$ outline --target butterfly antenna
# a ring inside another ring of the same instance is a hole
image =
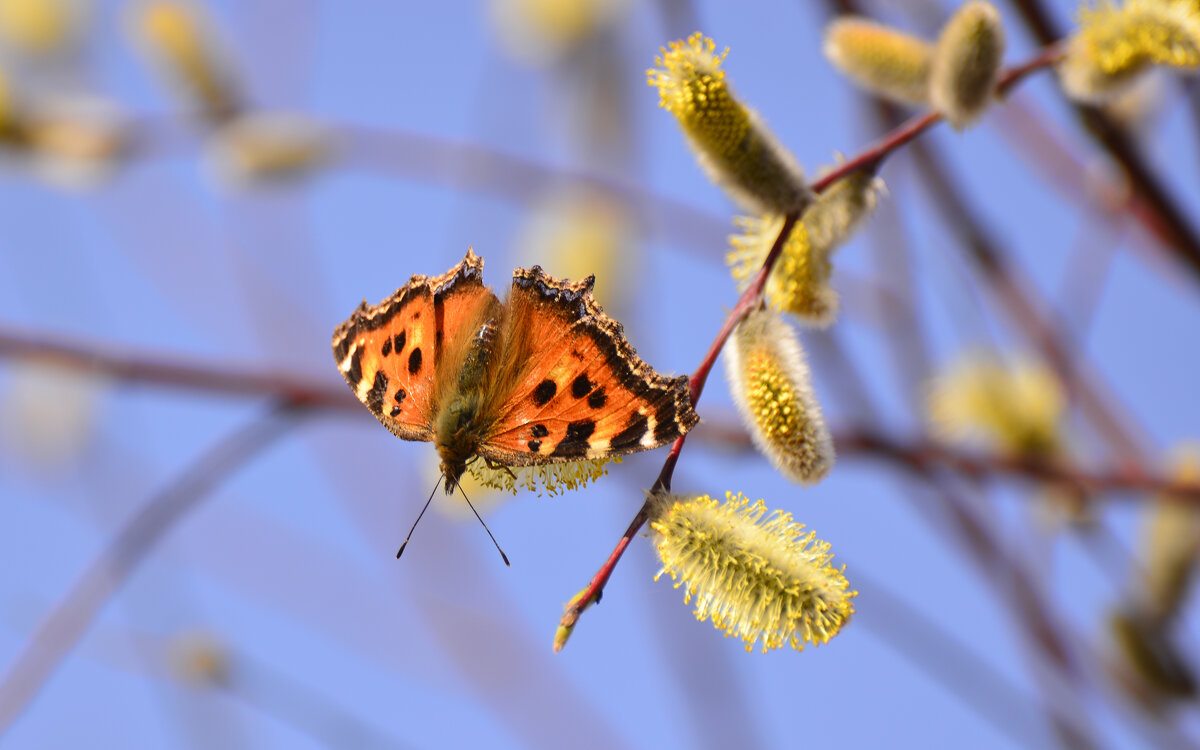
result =
[[[410,539],[413,532],[431,503],[433,497],[437,490],[443,478],[439,477],[437,485],[435,483],[433,490],[414,523],[404,541],[397,552],[396,559],[400,559],[403,552]]]
[[[477,511],[471,503],[460,484],[456,481],[455,485],[470,508],[476,517],[483,526],[499,552],[506,566],[512,567],[506,555],[499,545],[492,533]]]

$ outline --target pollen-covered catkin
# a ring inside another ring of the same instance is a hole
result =
[[[1082,7],[1078,14],[1079,28],[1066,44],[1064,57],[1058,67],[1060,81],[1066,94],[1076,101],[1095,103],[1103,102],[1124,91],[1154,64],[1193,70],[1200,65],[1200,6],[1191,0],[1127,0],[1119,5],[1107,2]]]
[[[524,466],[489,466],[487,462],[478,458],[467,464],[467,471],[480,485],[503,492],[517,493],[520,488],[535,491],[540,495],[544,492],[551,496],[580,488],[607,474],[609,463],[619,463],[623,460],[620,454],[606,457],[559,463],[549,463]]]
[[[734,401],[755,444],[787,479],[807,486],[821,480],[832,467],[835,456],[832,440],[825,423],[821,408],[811,388],[811,377],[798,340],[790,327],[774,312],[762,310],[750,314],[739,324],[725,353],[726,369]]]
[[[838,308],[838,296],[829,284],[832,268],[827,256],[816,252],[810,241],[807,226],[801,221],[795,223],[773,268],[765,288],[765,296],[770,308],[792,314],[805,325],[824,328],[834,321]],[[784,225],[784,217],[767,214],[760,217],[737,217],[734,223],[743,233],[729,237],[731,248],[726,257],[734,278],[743,290],[758,272]]]
[[[805,643],[823,644],[836,635],[854,612],[852,600],[858,593],[850,589],[842,569],[833,567],[830,546],[792,519],[791,515],[777,510],[770,512],[761,500],[751,503],[744,495],[728,493],[723,504],[706,495],[694,497],[659,496],[651,511],[652,540],[662,565],[656,579],[666,573],[685,591],[685,604],[695,600],[695,615],[700,622],[708,619],[727,636],[735,635],[744,642],[749,652],[759,643],[763,652],[786,645],[802,651]]]
[[[805,182],[803,172],[791,154],[780,144],[758,116],[736,98],[728,85],[721,64],[727,51],[717,55],[714,41],[697,33],[685,40],[672,42],[656,59],[656,67],[647,71],[648,83],[658,89],[661,106],[675,116],[701,166],[712,180],[723,188],[740,205],[756,212],[783,214],[802,211],[813,197]]]
[[[861,87],[880,96],[899,103],[917,106],[929,104],[929,78],[934,46],[927,41],[864,18],[849,16],[834,20],[826,28],[823,51],[827,59],[840,71]]]
[[[993,96],[1005,49],[1005,36],[999,13],[991,4],[982,0],[972,0],[962,6],[945,24],[936,45],[930,73],[930,96],[932,105],[956,128],[961,129],[972,123],[983,113]]]

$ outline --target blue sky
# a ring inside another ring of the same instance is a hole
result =
[[[632,457],[595,486],[557,498],[519,496],[489,508],[486,519],[514,564],[504,569],[479,526],[451,511],[427,515],[400,563],[392,556],[432,483],[433,446],[396,441],[366,411],[309,417],[226,480],[156,546],[1,742],[3,746],[273,747],[368,746],[443,747],[1013,747],[1015,743],[909,659],[934,659],[969,685],[974,678],[934,636],[908,633],[889,596],[939,625],[1014,687],[1026,704],[1008,717],[1030,744],[1049,744],[1026,641],[993,587],[940,524],[936,497],[879,462],[844,456],[827,480],[807,490],[786,483],[757,455],[690,441],[675,473],[677,491],[758,496],[818,531],[861,593],[847,629],[823,647],[752,655],[691,615],[640,537],[562,654],[550,650],[562,604],[588,581],[639,506],[666,452]],[[528,257],[528,215],[569,181],[512,178],[466,147],[527,161],[552,174],[592,174],[636,194],[628,249],[597,283],[622,289],[621,318],[639,352],[660,371],[686,373],[696,367],[737,293],[720,259],[735,210],[701,173],[644,75],[659,46],[693,30],[674,27],[654,4],[632,4],[603,47],[615,99],[588,112],[574,109],[597,84],[575,69],[518,62],[500,45],[484,7],[476,4],[257,0],[209,6],[252,100],[266,109],[309,113],[343,137],[342,160],[305,182],[262,190],[236,189],[214,178],[201,134],[185,132],[88,191],[52,186],[14,168],[0,174],[0,325],[125,350],[340,382],[328,350],[330,332],[363,298],[375,303],[416,273],[441,274],[471,246],[486,259],[485,280],[502,291],[514,266],[570,260]],[[972,131],[930,133],[979,216],[1040,294],[1067,305],[1072,278],[1111,263],[1081,346],[1161,452],[1198,432],[1195,280],[1152,254],[1153,243],[1125,224],[1119,233],[1049,185],[1010,140],[1023,115],[998,106]],[[10,441],[0,451],[0,668],[12,663],[38,622],[98,554],[123,519],[267,406],[256,399],[94,381],[23,397],[52,402],[81,388],[88,413],[80,448],[39,463]],[[870,390],[886,428],[908,435],[918,414],[864,290],[903,283],[887,276],[879,259],[909,253],[922,325],[938,362],[970,346],[1014,347],[1021,338],[1004,323],[931,206],[910,160],[901,154],[883,170],[890,192],[865,232],[838,253],[834,280],[845,309],[832,334],[801,333],[814,365],[816,390],[835,426],[857,419],[830,356],[834,341]],[[693,4],[695,24],[729,49],[729,80],[810,170],[861,149],[877,132],[862,99],[820,57],[821,4]],[[975,509],[1028,567],[1082,650],[1102,648],[1103,618],[1126,584],[1098,568],[1078,540],[1062,537],[1048,557],[1029,528],[1029,486],[1013,481],[984,494],[962,484]],[[178,108],[123,34],[124,3],[97,3],[78,86],[115,100],[136,117],[173,114]],[[1143,131],[1143,151],[1195,224],[1200,221],[1195,126],[1174,79],[1162,80],[1164,100]],[[168,657],[187,633],[205,633],[232,654],[232,686],[224,692],[180,683]],[[1048,74],[1037,75],[1013,99],[1035,110],[1090,171],[1106,166],[1070,118]],[[1107,747],[1137,747],[1142,740],[1099,689],[1084,699],[1086,715]],[[1105,522],[1126,547],[1136,547],[1137,505],[1121,497],[1103,507]],[[580,148],[579,123],[615,117],[621,137],[608,150]],[[699,408],[702,418],[730,419],[733,406],[717,370]],[[1013,63],[1034,50],[1012,10],[1003,4]],[[1072,423],[1083,455],[1103,461],[1087,425]],[[14,392],[23,371],[0,359],[0,387]],[[1185,649],[1194,653],[1195,616],[1184,618]],[[690,210],[691,222],[665,213],[668,201]]]

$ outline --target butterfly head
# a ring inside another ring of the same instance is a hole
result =
[[[444,460],[439,464],[439,469],[444,478],[444,490],[446,495],[451,495],[458,484],[461,475],[465,472],[466,462],[462,461],[452,462]]]

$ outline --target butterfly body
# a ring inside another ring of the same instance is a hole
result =
[[[490,318],[482,324],[471,341],[461,365],[457,370],[457,380],[444,403],[439,406],[434,420],[435,430],[435,444],[442,462],[440,469],[445,478],[445,490],[449,494],[465,470],[467,461],[477,453],[480,439],[487,434],[489,426],[486,411],[488,379],[496,349],[498,321]]]
[[[449,494],[470,462],[478,457],[492,465],[521,466],[600,458],[657,447],[687,432],[698,420],[691,406],[685,377],[662,377],[640,359],[625,339],[620,324],[608,317],[591,298],[592,277],[572,284],[546,275],[539,267],[516,270],[508,301],[502,304],[482,283],[482,260],[469,251],[461,263],[439,277],[415,276],[393,295],[374,307],[364,303],[334,332],[333,349],[339,369],[356,395],[387,428],[403,439],[434,441]]]

